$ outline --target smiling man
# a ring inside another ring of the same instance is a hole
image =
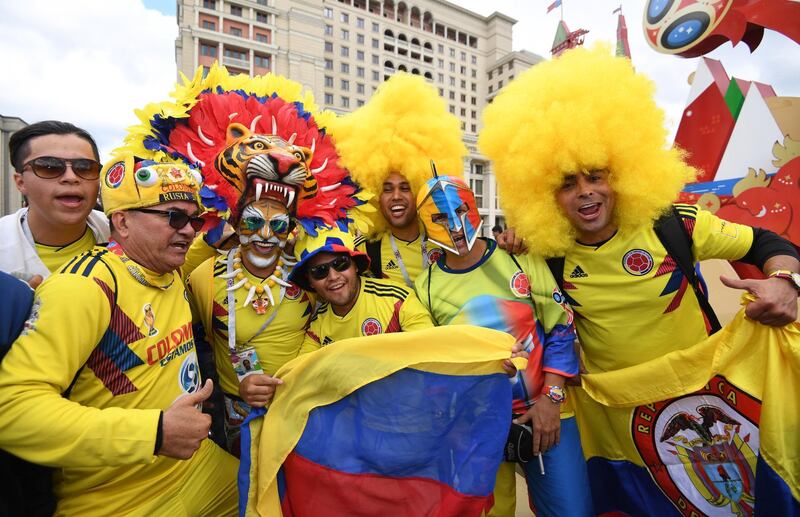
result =
[[[74,256],[90,249],[96,244],[108,242],[108,219],[100,212],[92,210],[97,201],[100,167],[97,147],[92,137],[84,130],[66,122],[42,121],[30,125],[14,133],[9,140],[9,152],[17,188],[26,198],[28,206],[0,219],[0,269],[28,281],[37,275],[44,279],[59,266]]]
[[[412,288],[415,279],[427,266],[442,255],[443,250],[429,241],[417,218],[416,195],[428,177],[431,159],[447,170],[461,170],[466,149],[461,139],[459,120],[450,113],[435,88],[419,76],[399,72],[383,83],[363,107],[332,122],[332,133],[343,164],[350,172],[354,180],[367,191],[375,195],[379,206],[376,224],[372,233],[357,241],[358,250],[367,253],[371,261],[370,273],[377,278],[385,277]]]
[[[138,161],[130,153],[113,160],[102,173],[104,208],[112,223],[111,242],[74,257],[38,287],[30,319],[0,365],[0,447],[24,459],[58,469],[56,478],[57,515],[163,514],[216,516],[236,513],[235,459],[207,439],[211,419],[196,407],[211,395],[212,382],[201,383],[186,291],[178,270],[201,223],[197,201],[201,175],[182,164]]]
[[[361,275],[369,268],[369,258],[364,252],[355,251],[352,235],[337,229],[319,231],[316,237],[308,237],[298,244],[296,255],[299,261],[289,278],[305,289],[316,293],[322,302],[312,318],[307,330],[301,353],[309,352],[343,339],[395,332],[404,332],[433,327],[430,316],[420,303],[412,290],[385,279],[366,278]]]

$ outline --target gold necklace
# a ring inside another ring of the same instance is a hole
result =
[[[236,279],[231,286],[227,287],[227,291],[234,291],[242,287],[247,291],[247,295],[242,307],[252,304],[252,306],[256,313],[260,315],[265,314],[268,307],[276,305],[271,291],[271,288],[277,284],[285,288],[292,286],[284,279],[288,276],[284,270],[283,265],[292,265],[295,263],[284,256],[278,257],[278,263],[270,276],[259,283],[254,285],[246,275],[243,270],[241,255],[241,249],[237,247],[233,254],[228,255],[228,261],[232,261],[232,271],[220,276],[225,279]],[[266,280],[267,287],[263,286]]]

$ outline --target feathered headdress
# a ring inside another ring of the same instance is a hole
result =
[[[382,84],[366,104],[354,112],[330,121],[330,127],[343,166],[347,168],[356,182],[373,195],[380,193],[383,183],[392,172],[397,172],[407,179],[415,195],[430,176],[430,164],[432,159],[443,174],[462,176],[463,158],[468,152],[461,139],[460,123],[457,117],[449,113],[445,102],[434,88],[421,77],[405,73],[398,73]],[[378,215],[374,234],[385,228],[385,221]]]
[[[171,95],[172,101],[151,104],[135,112],[142,123],[130,128],[123,148],[142,158],[163,161],[180,160],[200,168],[205,182],[200,195],[211,227],[221,228],[222,219],[235,220],[245,200],[265,194],[283,201],[306,231],[313,233],[315,228],[322,225],[346,224],[354,209],[364,204],[366,196],[359,196],[359,187],[352,182],[346,169],[339,165],[339,154],[325,128],[335,118],[335,114],[319,110],[310,92],[304,92],[301,85],[284,77],[272,74],[252,78],[245,75],[231,75],[215,63],[205,76],[199,68],[192,80],[182,76],[183,81]]]

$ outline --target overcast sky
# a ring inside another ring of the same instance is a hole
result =
[[[89,130],[97,139],[104,160],[110,150],[121,143],[125,128],[137,122],[132,110],[151,102],[167,99],[176,79],[174,44],[178,29],[174,14],[175,0],[27,0],[0,1],[0,114],[19,117],[30,123],[41,119],[57,119],[70,121]],[[760,47],[752,55],[743,43],[734,48],[728,42],[708,56],[721,60],[729,75],[772,84],[779,96],[800,96],[800,47],[784,36],[767,31]],[[647,46],[642,33],[641,23],[645,0],[623,0],[633,63],[638,70],[650,76],[658,85],[658,103],[667,111],[668,123],[673,130],[679,120],[689,89],[686,79],[697,66],[697,61],[658,54]],[[546,15],[551,0],[450,0],[485,16],[496,10],[519,20],[514,29],[514,50],[526,49],[548,58],[560,12],[559,8]],[[564,19],[571,29],[588,28],[587,44],[601,40],[614,44],[617,18],[611,13],[621,2],[611,0],[564,0]]]

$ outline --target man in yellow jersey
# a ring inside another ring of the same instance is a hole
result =
[[[289,270],[294,261],[292,256],[287,257],[283,252],[293,226],[285,201],[270,196],[276,189],[262,188],[265,197],[253,198],[257,183],[265,184],[264,179],[255,179],[249,186],[247,196],[250,200],[233,222],[240,244],[226,253],[203,263],[189,277],[189,295],[196,321],[201,321],[213,350],[215,364],[225,403],[224,425],[228,450],[237,457],[240,451],[239,428],[251,409],[245,400],[252,400],[246,387],[270,387],[280,383],[273,375],[284,364],[298,355],[305,333],[305,327],[313,311],[313,299],[296,285],[288,281]],[[240,394],[240,380],[249,379],[244,392]]]
[[[514,336],[529,354],[527,368],[515,374],[513,410],[518,416],[514,423],[532,425],[531,446],[519,453],[531,497],[535,505],[537,515],[548,516],[568,515],[587,516],[592,514],[586,467],[574,414],[561,406],[566,401],[565,380],[578,374],[578,357],[574,347],[575,335],[573,316],[542,258],[526,255],[516,257],[498,248],[496,241],[477,237],[481,222],[473,193],[461,178],[456,176],[434,176],[421,190],[417,200],[420,217],[430,239],[445,249],[445,255],[421,274],[416,281],[416,290],[422,302],[428,309],[437,325],[470,324],[502,331]],[[516,501],[513,463],[503,463],[498,472],[494,495],[495,504],[490,515],[513,515]],[[530,457],[541,454],[541,463]],[[512,432],[519,432],[520,428],[512,426]]]
[[[712,258],[741,261],[757,265],[768,278],[763,279],[721,279],[727,286],[747,290],[758,298],[746,307],[747,316],[768,325],[786,325],[797,318],[797,297],[800,287],[797,255],[791,244],[771,232],[725,221],[694,205],[672,204],[685,182],[692,180],[697,172],[686,164],[680,151],[667,145],[663,114],[653,99],[654,87],[648,78],[635,73],[628,59],[616,58],[603,47],[591,50],[578,48],[524,73],[505,88],[486,111],[484,128],[479,140],[482,152],[495,161],[497,182],[504,197],[504,210],[533,252],[555,257],[552,261],[565,296],[573,308],[585,366],[589,373],[615,370],[639,364],[703,341],[714,327],[697,262]],[[673,508],[653,482],[645,468],[626,461],[608,462],[592,457],[588,466],[596,512],[624,509],[630,513],[651,513],[654,501],[665,500],[664,509]],[[635,485],[637,496],[623,500],[619,487]],[[610,422],[602,421],[610,435],[622,436],[631,429],[609,428]],[[674,237],[669,237],[669,224],[678,230]]]
[[[107,247],[97,247],[70,260],[39,287],[27,325],[0,365],[0,447],[24,459],[56,468],[57,515],[233,515],[236,510],[236,460],[206,438],[211,420],[197,408],[213,391],[210,381],[201,387],[187,295],[177,271],[201,223],[197,202],[200,174],[182,164],[136,161],[130,153],[115,158],[101,173],[103,205],[112,222],[112,239]]]
[[[377,278],[386,277],[412,289],[417,275],[442,254],[442,250],[428,240],[418,222],[416,210],[416,193],[428,178],[431,159],[446,170],[462,170],[466,149],[461,139],[460,124],[457,118],[448,112],[446,105],[434,88],[421,77],[401,72],[382,84],[367,104],[350,114],[336,119],[330,126],[343,164],[362,187],[376,196],[379,206],[376,225],[371,233],[357,241],[357,249],[368,254],[371,261],[370,273]]]
[[[14,177],[18,190],[26,197],[28,206],[0,219],[0,269],[29,282],[38,275],[36,284],[70,258],[90,249],[96,244],[108,242],[108,219],[100,212],[92,210],[96,203],[99,186],[98,178],[101,167],[96,143],[88,132],[69,123],[56,121],[42,121],[30,125],[12,134],[9,140],[9,157],[15,170]]]

